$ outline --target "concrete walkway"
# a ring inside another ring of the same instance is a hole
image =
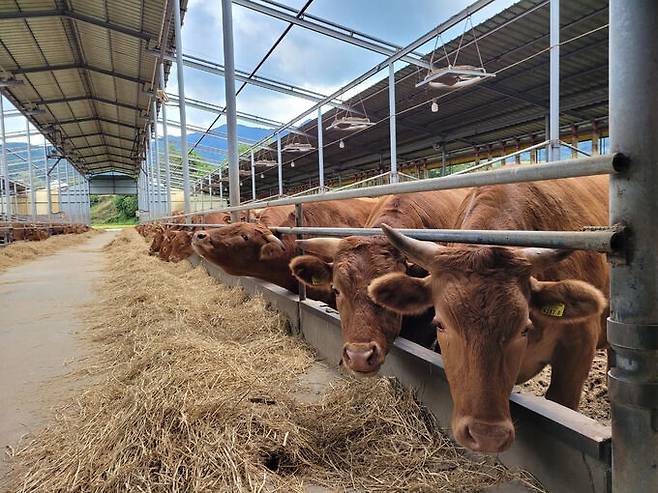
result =
[[[52,414],[52,407],[62,402],[71,392],[74,383],[60,377],[71,370],[70,362],[84,355],[84,346],[75,333],[83,327],[79,317],[80,308],[94,299],[94,283],[100,279],[103,255],[101,249],[118,234],[110,230],[99,235],[82,244],[10,269],[0,275],[0,445],[2,452],[0,463],[0,483],[7,472],[6,455],[26,435],[39,429]]]

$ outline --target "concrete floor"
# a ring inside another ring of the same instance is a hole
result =
[[[94,299],[94,283],[99,280],[102,270],[102,248],[118,234],[110,230],[101,234],[80,245],[8,270],[0,275],[0,446],[3,452],[0,461],[0,484],[7,471],[6,454],[20,445],[21,440],[44,424],[52,414],[52,407],[62,402],[71,392],[75,386],[72,379],[62,378],[71,370],[73,361],[85,354],[85,346],[76,334],[82,327],[80,308]]]

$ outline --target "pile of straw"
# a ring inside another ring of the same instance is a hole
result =
[[[40,256],[49,255],[70,246],[75,246],[80,244],[99,233],[97,230],[91,230],[81,234],[69,234],[52,236],[42,241],[36,241],[32,242],[24,241],[12,243],[0,249],[0,272],[12,267],[28,262]]]
[[[288,335],[285,320],[258,298],[246,298],[242,290],[224,287],[207,276],[202,268],[192,269],[188,263],[169,264],[147,255],[147,245],[134,231],[125,232],[107,248],[109,275],[102,287],[102,300],[90,310],[90,334],[102,350],[96,365],[86,370],[94,374],[94,385],[58,413],[57,420],[16,453],[13,491],[81,492],[86,491],[111,492],[183,492],[204,491],[300,492],[324,486],[332,491],[432,491],[471,492],[512,479],[528,480],[487,458],[471,459],[439,432],[433,420],[416,402],[411,394],[386,378],[362,381],[340,380],[316,403],[302,402],[294,396],[300,389],[299,375],[314,363],[313,353],[299,340]]]

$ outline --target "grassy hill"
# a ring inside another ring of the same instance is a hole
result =
[[[113,225],[136,224],[137,222],[131,203],[137,199],[133,196],[111,195],[105,196],[91,195],[91,217],[93,225]]]

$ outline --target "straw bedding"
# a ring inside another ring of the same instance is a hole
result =
[[[68,234],[52,236],[42,241],[36,241],[30,242],[24,241],[12,243],[0,249],[0,272],[12,267],[28,262],[40,256],[49,255],[70,246],[75,246],[80,244],[99,233],[97,230],[91,230],[87,232],[79,234]]]
[[[607,383],[607,354],[605,350],[598,350],[595,356],[591,370],[584,386],[579,407],[577,411],[605,425],[610,425],[611,421],[611,416],[610,403],[608,398]],[[537,395],[543,396],[550,385],[551,370],[549,366],[534,378],[519,387],[524,390],[529,391]]]
[[[511,472],[488,457],[469,458],[439,431],[431,416],[418,405],[411,393],[387,378],[358,381],[339,378],[318,402],[304,402],[294,397],[300,385],[298,376],[314,363],[314,354],[301,341],[288,335],[285,320],[258,298],[246,298],[243,291],[222,286],[188,263],[168,264],[147,255],[147,244],[133,231],[125,231],[107,248],[108,272],[97,304],[89,311],[89,335],[97,344],[100,353],[86,371],[95,375],[87,390],[59,411],[56,420],[14,455],[13,491],[82,492],[207,492],[303,492],[325,487],[332,491],[421,491],[474,492],[515,478],[534,489],[527,475]]]

